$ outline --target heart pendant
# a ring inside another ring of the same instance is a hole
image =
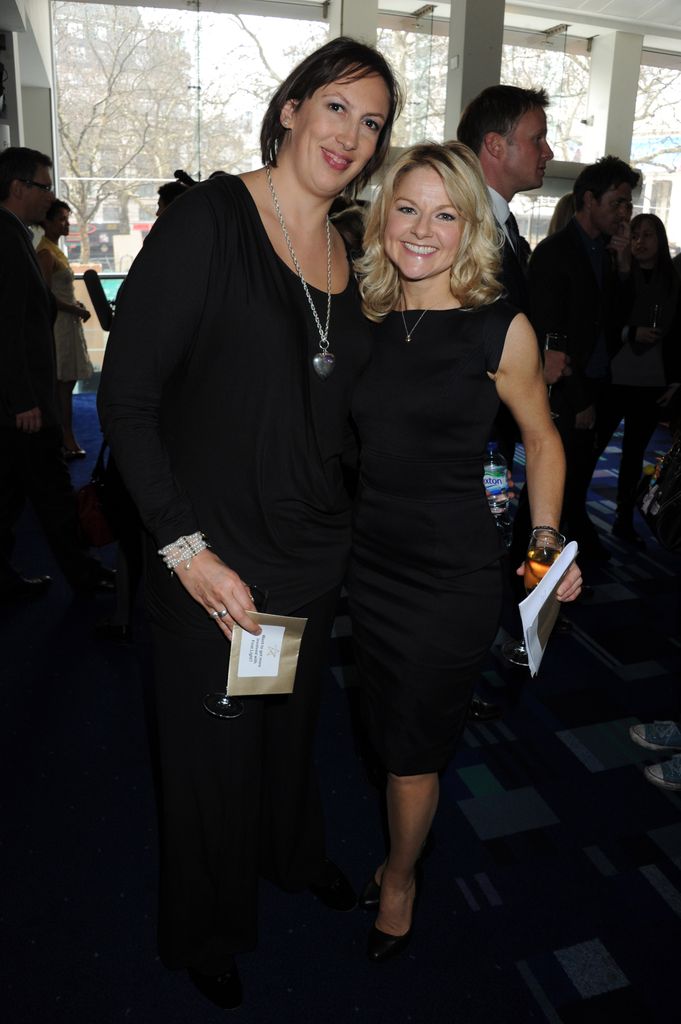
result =
[[[318,377],[323,380],[327,379],[331,374],[335,367],[335,356],[330,351],[317,353],[313,358],[313,368]]]

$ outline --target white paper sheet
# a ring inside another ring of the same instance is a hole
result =
[[[262,631],[257,637],[235,624],[229,654],[227,692],[229,696],[261,696],[289,694],[293,692],[300,648],[307,618],[276,615],[257,612],[247,612],[249,616],[260,625]]]
[[[257,637],[244,631],[241,640],[238,665],[238,677],[273,677],[278,675],[282,648],[284,640],[285,628],[279,625],[261,625],[262,633]]]
[[[577,557],[578,547],[574,540],[566,544],[560,555],[537,586],[519,605],[531,676],[536,676],[552,630],[560,610],[560,603],[554,594],[565,574]]]

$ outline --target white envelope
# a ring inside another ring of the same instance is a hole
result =
[[[536,587],[519,605],[531,676],[536,676],[552,630],[560,610],[560,603],[554,594],[566,573],[577,557],[578,547],[574,540],[566,544],[560,555]]]

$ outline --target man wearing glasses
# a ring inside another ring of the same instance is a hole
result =
[[[0,334],[0,602],[11,602],[41,595],[51,583],[50,577],[24,578],[10,564],[14,526],[26,498],[31,501],[58,564],[76,592],[113,589],[113,574],[88,555],[79,542],[75,497],[67,469],[61,455],[62,436],[57,401],[53,325],[56,309],[54,298],[45,283],[36,258],[29,226],[42,221],[55,197],[51,177],[52,160],[41,152],[23,147],[9,147],[0,154],[0,307],[3,322]]]

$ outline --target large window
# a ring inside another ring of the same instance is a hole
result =
[[[560,35],[547,37],[545,33],[523,33],[506,31],[502,52],[501,83],[525,88],[546,88],[551,103],[547,110],[548,138],[556,159],[564,161],[580,161],[584,127],[583,120],[586,116],[590,64],[585,40]]]
[[[548,140],[557,160],[579,162],[582,158],[584,123],[586,117],[590,67],[586,40],[560,33],[523,32],[519,30],[505,30],[502,54],[501,82],[505,84],[528,88],[545,88],[550,102],[547,112]],[[512,205],[520,230],[533,247],[546,236],[558,196],[530,192],[515,195]]]
[[[402,17],[382,15],[377,37],[377,47],[390,62],[404,86],[405,100],[403,111],[394,128],[392,140],[394,146],[406,147],[428,139],[442,142],[444,130],[448,46],[447,23],[433,19],[434,6],[426,5],[419,17]]]
[[[213,170],[244,171],[260,165],[258,130],[268,98],[296,63],[327,39],[327,24],[280,18],[242,17],[208,12],[159,10],[151,8],[56,2],[53,6],[54,45],[57,85],[57,123],[60,195],[73,209],[74,230],[70,240],[71,255],[86,264],[92,260],[106,270],[127,270],[154,218],[158,185],[172,179],[175,169],[182,168],[195,178],[206,178]]]
[[[681,60],[678,55],[644,52],[639,78],[631,156],[631,162],[643,171],[643,185],[641,205],[644,210],[657,214],[665,223],[670,243],[674,250],[681,249],[681,121],[679,114],[681,107]]]

